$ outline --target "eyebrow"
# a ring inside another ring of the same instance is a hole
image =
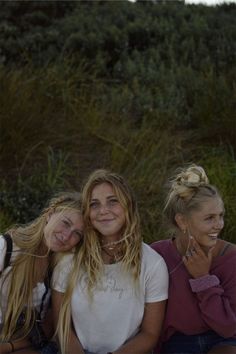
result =
[[[214,216],[220,214],[218,215],[225,214],[225,210],[223,210],[219,213],[210,213],[205,215],[206,217],[210,216]]]
[[[69,224],[73,224],[72,220],[68,217],[67,216],[63,216],[71,223]]]
[[[113,197],[117,198],[117,196],[115,195],[109,195],[106,197],[106,199],[115,198]],[[97,201],[100,199],[96,198],[91,198],[91,201]]]

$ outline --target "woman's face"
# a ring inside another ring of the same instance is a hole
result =
[[[223,203],[221,199],[217,197],[213,198],[208,198],[202,205],[200,210],[191,212],[190,217],[189,215],[188,221],[187,228],[190,235],[194,237],[199,244],[204,247],[211,247],[215,245],[218,237],[220,233],[224,226],[224,208]]]
[[[118,240],[122,235],[122,231],[125,225],[126,220],[125,217],[125,212],[116,195],[112,187],[109,183],[102,183],[102,184],[95,186],[92,192],[90,203],[90,220],[92,225],[102,236],[110,238],[114,240]]]
[[[72,210],[67,210],[59,212],[55,212],[48,216],[47,224],[45,225],[44,232],[45,242],[47,247],[51,250],[55,252],[63,252],[71,250],[81,239],[83,235],[83,224],[82,215],[78,211]]]

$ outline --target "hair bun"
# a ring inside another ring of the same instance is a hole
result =
[[[206,173],[202,167],[200,166],[193,165],[193,166],[188,167],[182,176],[184,180],[183,183],[193,187],[196,186],[196,187],[210,183],[206,174]]]
[[[209,184],[209,181],[207,176],[204,170],[201,166],[193,165],[181,170],[180,171],[176,176],[174,180],[172,180],[172,188],[173,192],[183,198],[190,196],[196,188]]]

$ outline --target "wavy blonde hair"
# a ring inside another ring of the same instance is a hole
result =
[[[24,312],[25,320],[22,327],[17,335],[21,338],[25,337],[29,333],[33,326],[35,318],[35,313],[32,309],[32,305],[33,289],[38,281],[37,276],[36,261],[38,257],[48,257],[50,250],[47,251],[46,254],[42,254],[42,247],[44,240],[44,228],[46,224],[48,215],[55,212],[63,212],[67,210],[72,210],[81,211],[81,201],[80,194],[76,192],[68,192],[59,194],[50,200],[48,205],[36,219],[26,225],[20,225],[13,227],[6,232],[10,234],[15,245],[19,247],[20,251],[13,263],[11,271],[4,277],[4,282],[9,275],[10,277],[10,284],[8,288],[8,302],[7,309],[4,315],[3,326],[0,338],[3,341],[7,341],[16,336],[15,332],[17,325],[17,321],[20,315]],[[51,268],[60,259],[59,253],[50,265]],[[75,248],[79,248],[79,243]]]
[[[169,192],[166,199],[164,210],[167,221],[172,229],[176,230],[178,227],[176,223],[175,217],[177,213],[187,215],[194,210],[200,210],[203,202],[210,198],[217,198],[222,199],[216,187],[210,184],[208,178],[204,169],[200,166],[193,164],[186,167],[179,169],[178,170],[175,176],[171,178],[169,183],[170,187]]]
[[[114,192],[125,212],[125,223],[122,237],[123,239],[121,249],[123,256],[121,262],[123,270],[130,275],[136,285],[137,285],[141,269],[141,255],[142,240],[140,228],[140,220],[136,201],[130,188],[123,178],[119,175],[103,169],[99,169],[94,171],[89,177],[82,190],[82,206],[84,221],[84,241],[80,249],[79,253],[74,255],[74,266],[71,273],[67,290],[64,297],[60,313],[58,326],[57,330],[61,347],[62,354],[66,353],[69,337],[69,329],[71,318],[71,312],[70,303],[72,294],[77,282],[82,274],[86,273],[87,279],[87,286],[88,296],[92,302],[92,292],[98,282],[103,274],[104,264],[102,259],[99,232],[93,228],[90,218],[90,205],[92,193],[95,187],[104,183],[110,184],[113,188]]]

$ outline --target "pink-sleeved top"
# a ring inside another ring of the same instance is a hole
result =
[[[210,271],[210,279],[208,287],[204,285],[198,279],[193,280],[182,262],[182,258],[171,239],[154,242],[151,247],[162,255],[167,265],[170,277],[169,282],[169,295],[166,315],[161,338],[161,342],[165,342],[176,332],[181,332],[187,335],[199,334],[210,330],[214,331],[224,338],[231,337],[236,338],[236,250],[235,248],[223,255],[215,258],[212,263]],[[191,286],[191,282],[195,282],[195,288]]]

